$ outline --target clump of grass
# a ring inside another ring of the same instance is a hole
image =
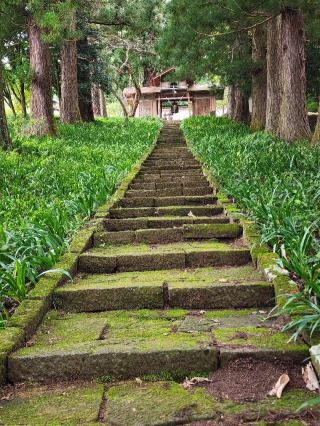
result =
[[[60,125],[57,138],[23,138],[18,136],[16,132],[19,123],[12,123],[15,150],[8,152],[0,151],[0,320],[2,325],[10,308],[24,299],[29,288],[35,283],[40,272],[51,268],[60,256],[65,251],[72,236],[86,218],[90,217],[97,207],[106,201],[114,192],[121,181],[156,137],[161,125],[159,120],[139,119],[125,121],[121,119],[106,119],[93,124],[73,125]]]
[[[289,271],[292,277],[297,283],[298,293],[288,298],[284,312],[296,314],[286,329],[295,330],[294,338],[303,330],[311,334],[320,330],[320,309],[319,305],[320,287],[320,243],[319,238],[320,202],[320,145],[312,146],[306,141],[289,144],[264,132],[252,133],[246,125],[238,124],[226,118],[194,117],[183,122],[183,130],[193,149],[212,171],[224,192],[234,197],[240,207],[255,220],[260,230],[262,242],[270,245],[281,257],[281,266]]]

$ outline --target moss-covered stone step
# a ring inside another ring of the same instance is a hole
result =
[[[107,402],[104,419],[107,424],[123,426],[143,426],[176,425],[187,424],[197,426],[216,426],[220,425],[233,426],[243,425],[258,426],[303,426],[315,420],[314,426],[319,422],[319,409],[315,409],[307,415],[297,412],[298,408],[307,400],[312,397],[312,393],[302,389],[285,391],[281,399],[266,397],[260,402],[235,402],[229,399],[222,399],[215,396],[204,386],[195,386],[188,390],[179,383],[172,381],[164,380],[170,374],[163,374],[163,380],[157,382],[157,377],[146,377],[141,385],[135,381],[111,385],[106,392]],[[273,416],[276,420],[272,420]]]
[[[163,245],[149,245],[145,244],[133,245],[106,245],[103,247],[96,247],[86,252],[79,256],[79,269],[82,272],[95,273],[109,273],[131,271],[156,270],[214,266],[220,266],[225,265],[230,266],[243,265],[251,261],[250,249],[244,248],[233,248],[231,245],[208,240],[207,242],[174,243]]]
[[[176,167],[187,166],[199,166],[199,162],[190,156],[189,158],[183,158],[179,157],[178,159],[174,159],[171,155],[171,158],[155,158],[152,156],[143,163],[144,167],[148,167],[148,166],[152,167],[157,166],[172,166]]]
[[[280,332],[274,321],[265,319],[265,315],[253,310],[195,311],[170,309],[164,310],[112,311],[112,312],[68,314],[62,311],[53,311],[49,312],[33,339],[27,346],[10,355],[8,365],[9,380],[13,383],[31,381],[35,382],[80,379],[90,379],[105,376],[117,378],[141,377],[146,374],[158,374],[165,371],[174,374],[181,370],[187,375],[193,371],[211,372],[218,368],[218,362],[224,365],[234,358],[248,357],[266,360],[284,360],[288,359],[302,361],[308,354],[308,348],[303,344],[288,343],[288,335]]]
[[[132,185],[148,185],[152,184],[158,189],[165,188],[169,188],[173,186],[183,185],[185,187],[194,187],[205,186],[209,185],[207,179],[203,176],[194,177],[192,176],[181,177],[177,176],[173,176],[169,177],[162,177],[161,180],[157,178],[157,179],[153,178],[151,179],[147,177],[138,177],[134,180]]]
[[[153,244],[165,244],[173,242],[179,242],[193,240],[216,239],[220,240],[225,239],[234,239],[241,236],[243,230],[241,225],[228,223],[230,224],[185,224],[180,227],[174,228],[166,228],[144,229],[110,232],[96,232],[94,235],[94,245],[109,244],[138,244],[142,243]]]
[[[158,373],[162,371],[174,372],[180,370],[189,373],[194,370],[205,371],[213,371],[217,366],[217,349],[211,345],[210,335],[207,331],[187,332],[181,332],[177,331],[182,324],[186,316],[186,311],[119,311],[88,314],[68,314],[58,311],[50,311],[34,338],[32,344],[18,351],[9,358],[9,379],[14,383],[27,381],[46,382],[61,380],[88,379],[110,376],[118,378],[136,377],[140,375]]]
[[[135,198],[148,197],[148,198],[152,197],[156,198],[161,197],[186,196],[208,196],[212,195],[213,191],[209,186],[197,187],[188,187],[190,188],[176,187],[172,186],[171,188],[159,189],[147,189],[143,188],[135,189],[131,189],[126,192],[126,198]]]
[[[145,185],[149,187],[145,189],[159,190],[164,189],[180,188],[183,190],[197,188],[201,187],[202,188],[207,188],[211,190],[212,191],[213,189],[208,182],[204,179],[201,182],[200,186],[199,187],[199,182],[196,180],[190,179],[192,180],[183,180],[180,182],[174,182],[166,180],[163,180],[156,182],[133,183],[130,188],[131,189],[142,189],[141,185]],[[140,187],[136,186],[140,185]]]
[[[192,205],[190,206],[179,206],[157,207],[150,207],[128,208],[114,208],[110,209],[110,218],[114,219],[133,218],[155,216],[155,217],[172,216],[199,216],[201,217],[206,216],[210,217],[222,214],[223,212],[223,207],[215,205],[207,206],[196,206]]]
[[[118,207],[128,208],[135,207],[157,207],[180,206],[188,206],[211,205],[216,204],[217,200],[217,196],[209,195],[199,196],[180,196],[158,197],[126,197],[118,202],[116,205]]]
[[[161,179],[163,177],[169,177],[171,176],[180,177],[186,176],[191,177],[189,176],[196,177],[202,177],[203,175],[201,169],[169,169],[167,170],[163,169],[159,169],[153,170],[149,168],[148,168],[144,170],[143,169],[139,172],[138,176],[141,177],[141,176],[151,178]]]
[[[143,171],[148,170],[146,171],[150,171],[157,170],[155,171],[172,170],[201,170],[201,166],[196,162],[182,162],[184,163],[176,162],[155,162],[151,163],[144,163],[140,170]]]
[[[269,307],[274,305],[274,287],[261,279],[261,275],[250,265],[234,268],[208,268],[161,271],[130,272],[106,275],[98,274],[93,275],[79,274],[73,282],[56,289],[54,300],[54,305],[61,309],[74,312],[94,312],[119,309],[161,308],[165,306],[195,309],[207,309]]]
[[[187,216],[181,217],[174,216],[154,217],[142,217],[123,219],[106,219],[104,222],[104,228],[108,231],[124,231],[128,230],[149,229],[156,229],[167,228],[180,227],[186,224],[226,224],[230,222],[230,219],[224,215],[217,215],[210,217],[191,217]]]
[[[98,426],[102,424],[98,421],[100,409],[104,393],[104,388],[103,384],[92,383],[65,384],[45,386],[27,386],[8,389],[8,394],[4,392],[4,399],[0,401],[0,424],[7,426],[15,426],[19,425],[28,426],[61,426],[59,425],[74,426],[82,425],[89,426]]]
[[[2,424],[8,426],[22,425],[27,426],[36,426],[61,425],[76,426],[80,425],[91,426],[97,426],[102,424],[124,426],[149,426],[190,424],[225,425],[253,424],[261,426],[270,425],[270,417],[278,418],[274,424],[278,426],[305,426],[309,420],[315,424],[319,418],[319,411],[317,407],[309,412],[309,416],[296,410],[305,402],[312,397],[312,393],[302,389],[285,390],[281,399],[267,397],[257,402],[236,402],[226,398],[222,400],[216,396],[205,386],[195,386],[188,390],[184,388],[182,384],[172,380],[169,373],[164,372],[159,375],[142,377],[142,382],[132,381],[109,383],[106,387],[102,384],[89,382],[43,386],[20,386],[3,394],[4,398],[0,403],[0,416]]]

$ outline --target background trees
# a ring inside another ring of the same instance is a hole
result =
[[[229,116],[238,121],[246,121],[248,117],[247,110],[247,99],[250,94],[252,101],[251,125],[254,130],[265,129],[288,141],[311,136],[307,115],[306,92],[307,88],[306,73],[306,47],[314,43],[317,37],[313,29],[319,24],[319,0],[305,2],[298,0],[279,2],[271,0],[262,2],[242,0],[238,1],[203,1],[200,8],[198,3],[185,0],[172,0],[168,5],[168,27],[162,43],[162,50],[167,52],[167,61],[180,64],[178,71],[194,79],[202,76],[206,73],[219,75],[225,85],[229,86]]]
[[[134,116],[138,105],[141,87],[158,71],[167,65],[176,67],[178,77],[192,81],[219,77],[220,81],[228,88],[229,98],[228,115],[236,121],[250,122],[253,130],[265,130],[288,141],[311,137],[307,113],[307,105],[314,110],[319,98],[320,52],[319,44],[320,0],[287,0],[280,2],[273,0],[237,0],[202,0],[198,1],[180,0],[99,0],[92,2],[85,0],[57,0],[50,2],[43,0],[5,0],[0,7],[0,40],[3,65],[3,82],[0,97],[13,114],[30,115],[29,133],[40,135],[55,133],[52,103],[52,92],[59,98],[60,118],[63,123],[76,123],[80,121],[93,121],[95,116],[106,115],[104,93],[113,93],[120,103],[125,116]],[[129,106],[123,96],[123,90],[127,85],[136,87],[136,100]],[[320,118],[312,140],[319,140]],[[248,99],[252,100],[250,117]],[[2,126],[7,121],[3,117]]]

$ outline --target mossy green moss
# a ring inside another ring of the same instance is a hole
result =
[[[97,228],[94,226],[91,227],[87,227],[79,230],[73,239],[70,245],[70,252],[79,254],[92,247],[93,245],[93,234]]]
[[[0,423],[7,426],[22,425],[31,426],[36,425],[42,426],[49,425],[55,426],[64,425],[68,426],[87,425],[99,425],[98,418],[99,409],[103,394],[103,386],[96,384],[82,384],[82,385],[46,387],[24,389],[18,390],[17,394],[5,401],[0,402]]]
[[[41,322],[44,316],[50,307],[48,306],[48,302],[46,299],[36,300],[32,300],[26,299],[20,304],[13,315],[9,320],[7,325],[10,327],[19,328],[23,330],[26,341],[31,337]]]
[[[277,331],[267,327],[257,327],[251,326],[241,327],[235,325],[233,328],[221,328],[214,330],[214,335],[217,340],[218,344],[225,345],[235,345],[247,347],[266,348],[280,352],[300,351],[307,354],[308,350],[307,345],[290,342],[289,343],[290,335]]]
[[[34,345],[20,350],[18,354],[23,355],[41,353],[48,353],[62,349],[67,350],[86,348],[94,351],[102,347],[106,347],[111,350],[139,350],[143,351],[167,349],[185,349],[209,345],[209,336],[205,333],[177,333],[176,331],[181,323],[185,319],[187,312],[183,310],[160,310],[118,311],[89,314],[66,314],[55,311],[50,312],[39,329],[34,339]]]
[[[137,425],[172,424],[178,422],[193,422],[199,420],[206,420],[219,421],[223,417],[227,423],[234,424],[237,420],[236,415],[243,415],[260,420],[270,412],[282,413],[295,415],[297,409],[310,395],[305,391],[293,391],[285,392],[281,399],[267,398],[257,403],[251,402],[239,404],[230,400],[219,401],[204,388],[194,388],[190,391],[186,390],[179,384],[168,381],[155,383],[144,383],[140,385],[136,383],[128,383],[112,386],[107,393],[108,402],[105,415],[105,422],[116,423],[130,426]]]
[[[118,246],[110,245],[106,245],[92,249],[89,253],[109,256],[126,255],[148,254],[157,253],[168,253],[183,252],[187,253],[195,250],[200,251],[215,250],[222,251],[227,250],[234,251],[241,250],[232,247],[231,245],[224,243],[218,242],[215,240],[211,240],[203,242],[194,242],[174,243],[162,245],[150,245],[146,244],[132,245],[124,245]]]

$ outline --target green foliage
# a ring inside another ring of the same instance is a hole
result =
[[[70,240],[85,218],[90,217],[96,208],[107,200],[115,191],[119,183],[155,138],[160,125],[159,121],[150,119],[133,120],[126,123],[120,119],[110,119],[93,124],[60,126],[58,138],[22,139],[15,135],[15,150],[8,152],[0,152],[0,168],[1,172],[0,187],[0,302],[0,312],[5,315],[4,297],[18,303],[24,299],[28,290],[35,282],[40,272],[50,268],[67,247]],[[13,133],[22,126],[20,121],[12,123]]]
[[[239,206],[255,220],[260,230],[263,243],[268,243],[281,257],[280,266],[288,270],[292,278],[297,281],[297,294],[289,298],[284,310],[287,313],[294,313],[295,317],[286,329],[305,330],[311,333],[320,330],[320,308],[317,303],[320,293],[320,246],[319,239],[320,193],[319,187],[320,173],[320,146],[311,146],[306,141],[289,145],[263,132],[251,133],[247,126],[234,123],[225,118],[194,117],[183,122],[183,129],[194,150],[212,171],[225,192],[235,198]]]

